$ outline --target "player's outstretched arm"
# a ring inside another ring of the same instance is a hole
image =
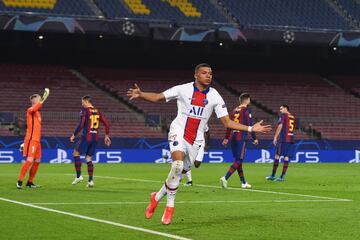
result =
[[[271,131],[271,125],[262,125],[263,121],[262,120],[259,122],[255,123],[252,127],[237,123],[231,120],[228,115],[226,116],[220,118],[220,119],[223,124],[225,128],[228,128],[236,130],[252,132],[257,132],[266,133],[270,131]]]
[[[163,93],[159,93],[145,92],[141,91],[141,90],[137,84],[134,84],[134,87],[129,89],[127,92],[127,96],[128,96],[130,101],[131,100],[138,98],[141,98],[147,101],[152,102],[156,102],[165,101],[165,97]]]
[[[43,104],[46,100],[48,97],[50,93],[50,89],[49,88],[45,88],[44,92],[43,97],[42,97],[40,102]]]

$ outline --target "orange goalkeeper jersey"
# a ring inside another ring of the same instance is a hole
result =
[[[41,134],[41,115],[39,111],[39,110],[42,106],[42,104],[40,102],[35,105],[34,106],[27,109],[27,129],[25,139],[28,140],[32,140],[40,142]]]

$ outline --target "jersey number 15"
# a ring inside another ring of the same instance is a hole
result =
[[[99,120],[100,116],[98,115],[91,115],[90,118],[91,123],[90,128],[93,129],[98,129],[99,127]]]

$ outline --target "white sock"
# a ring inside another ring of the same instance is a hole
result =
[[[170,207],[174,207],[175,196],[176,196],[178,186],[179,186],[181,178],[182,178],[183,165],[183,161],[179,160],[176,160],[172,163],[170,172],[166,181],[167,189],[167,206]]]
[[[162,186],[155,196],[155,199],[158,203],[167,193],[167,189],[164,183]]]
[[[190,170],[185,173],[187,177],[188,181],[188,182],[192,182],[192,177],[191,170]]]

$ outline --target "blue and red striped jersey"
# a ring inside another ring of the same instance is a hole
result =
[[[234,122],[242,124],[248,126],[252,126],[252,116],[251,111],[249,108],[245,107],[236,107],[233,111],[230,117]],[[225,135],[225,139],[229,139],[232,133],[233,138],[240,141],[244,140],[248,140],[248,132],[246,131],[241,131],[229,129],[228,128]],[[255,140],[256,136],[254,132],[252,132],[251,135],[253,140]]]
[[[282,123],[282,127],[280,135],[280,141],[284,143],[294,143],[295,122],[295,117],[291,114],[289,113],[283,113],[279,118],[278,125]]]
[[[110,127],[107,120],[106,119],[97,108],[82,108],[80,114],[80,122],[74,132],[74,135],[77,136],[80,132],[82,129],[82,137],[86,137],[87,141],[98,141],[99,139],[99,132],[100,122],[102,122],[105,127],[105,131],[106,135],[109,135]]]

